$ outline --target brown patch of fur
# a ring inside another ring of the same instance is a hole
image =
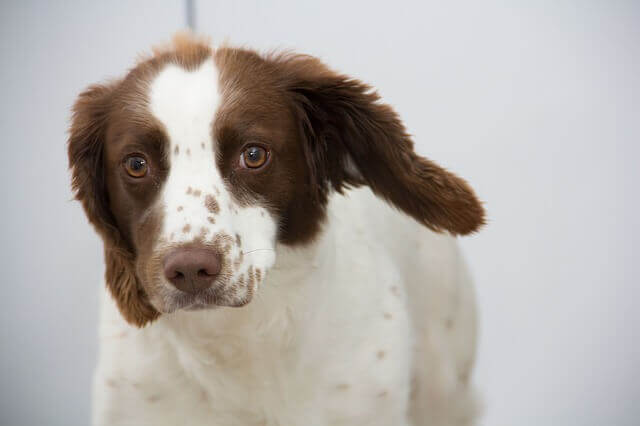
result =
[[[183,210],[183,206],[178,206],[177,209],[178,213],[179,212]]]
[[[72,188],[75,193],[75,198],[80,201],[89,220],[104,242],[106,284],[114,298],[123,317],[132,324],[142,326],[156,318],[159,314],[151,305],[135,273],[135,256],[130,237],[125,230],[120,229],[120,224],[112,209],[117,204],[109,201],[108,183],[112,178],[113,172],[106,170],[108,162],[104,147],[107,136],[107,126],[112,110],[119,82],[106,86],[92,86],[80,95],[73,107],[73,114],[68,143],[69,164],[72,171]],[[139,194],[141,200],[152,200],[152,194]],[[162,167],[157,169],[161,173]]]
[[[191,229],[191,225],[187,223],[187,225],[186,223],[182,229],[182,232],[185,233],[189,233]]]
[[[215,224],[215,218],[211,216],[208,216],[207,219],[211,224]]]
[[[214,57],[219,68],[223,100],[213,125],[214,138],[220,142],[219,168],[238,200],[265,200],[279,222],[279,240],[289,245],[302,244],[312,241],[319,231],[326,215],[325,210],[331,188],[339,192],[351,186],[369,185],[373,192],[429,228],[454,234],[465,234],[476,231],[484,222],[483,208],[466,182],[414,152],[413,144],[402,123],[392,108],[381,103],[378,95],[367,85],[349,77],[333,72],[318,60],[309,56],[289,54],[262,56],[248,50],[224,48],[217,50]],[[267,141],[272,152],[277,152],[278,158],[256,172],[237,171],[235,154],[245,140]],[[348,163],[353,163],[357,169],[356,174]]]
[[[174,154],[177,155],[179,154],[179,147],[177,144],[174,149]]]
[[[195,197],[199,197],[201,194],[202,193],[201,190],[194,190],[193,194],[191,194]]]

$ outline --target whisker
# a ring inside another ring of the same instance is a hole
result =
[[[274,249],[266,248],[263,248],[259,249],[255,249],[250,251],[244,252],[245,255],[253,252],[260,251],[275,251]]]

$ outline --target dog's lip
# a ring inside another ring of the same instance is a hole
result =
[[[243,298],[242,300],[235,302],[224,297],[224,293],[220,294],[209,289],[193,294],[187,294],[183,293],[178,297],[179,301],[174,307],[173,311],[181,310],[190,311],[196,311],[208,309],[215,309],[225,307],[242,307],[248,304],[251,300],[251,298]]]
[[[187,311],[196,311],[208,309],[217,309],[221,307],[221,305],[213,304],[207,304],[197,301],[193,303],[185,306],[179,309],[181,309]]]

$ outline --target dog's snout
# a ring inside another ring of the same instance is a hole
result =
[[[189,293],[195,293],[210,287],[218,274],[220,273],[221,265],[220,255],[216,252],[212,250],[204,248],[178,248],[172,250],[165,255],[163,262],[164,272],[166,279],[172,283],[177,289]]]

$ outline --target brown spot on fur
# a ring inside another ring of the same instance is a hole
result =
[[[237,232],[235,235],[235,239],[237,246],[241,246],[241,238],[239,234]]]
[[[202,141],[200,145],[203,150],[205,150],[205,143],[203,142]]]
[[[262,273],[260,269],[256,267],[255,274],[257,282],[260,282],[261,280]]]
[[[183,228],[182,227],[182,232],[185,233],[189,233],[191,229],[191,225],[189,224],[185,224]]]
[[[188,195],[192,194],[193,190],[194,189],[190,186],[189,186],[186,191],[187,196]]]
[[[191,152],[189,148],[187,148],[186,152],[187,156],[190,156],[191,154]]]
[[[336,389],[341,390],[348,390],[350,387],[350,385],[346,383],[343,383],[336,385]]]
[[[383,315],[385,319],[390,320],[392,319],[392,314],[387,312],[386,311]]]
[[[215,224],[215,218],[211,216],[208,216],[207,219],[211,224]]]
[[[248,276],[247,285],[252,288],[255,282],[255,274],[253,265],[252,264],[249,268],[247,274]]]
[[[201,190],[194,190],[193,195],[195,197],[199,197],[201,194],[202,193]]]
[[[205,199],[204,203],[209,212],[216,214],[220,212],[219,206],[215,198],[210,194],[208,194],[205,198]]]
[[[377,394],[378,399],[379,398],[383,398],[387,396],[388,395],[388,391],[383,391]]]
[[[381,350],[377,352],[377,355],[376,353],[378,359],[381,360],[385,358],[386,354],[386,352],[382,350]]]
[[[179,154],[179,147],[177,144],[174,149],[174,154],[177,155]]]
[[[178,213],[179,212],[183,210],[183,206],[178,206],[177,209]]]

